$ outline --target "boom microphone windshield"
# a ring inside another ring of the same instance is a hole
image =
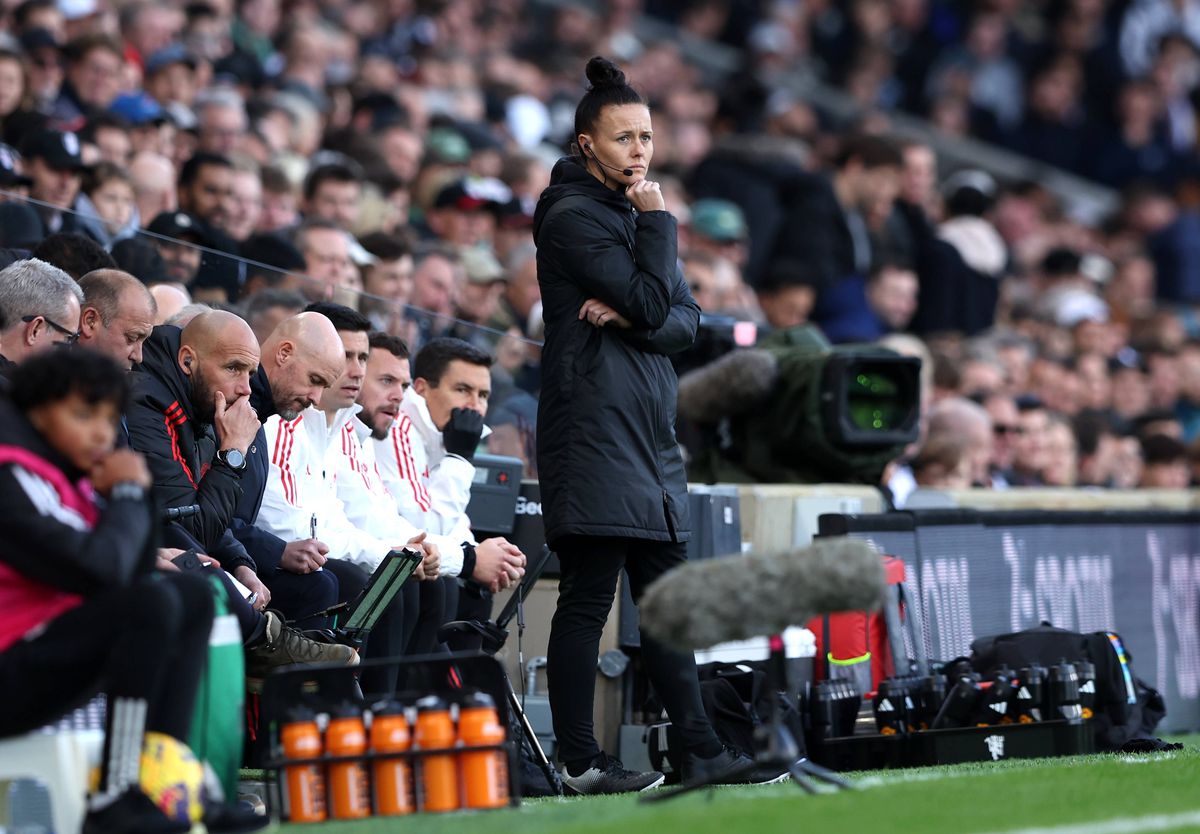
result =
[[[845,538],[831,538],[816,541],[809,547],[783,553],[736,556],[684,564],[663,575],[647,588],[638,606],[643,627],[657,639],[681,649],[705,648],[724,642],[780,633],[790,626],[804,623],[814,615],[845,610],[876,610],[883,604],[885,585],[883,559],[863,541]]]

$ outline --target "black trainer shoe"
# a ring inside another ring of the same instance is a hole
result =
[[[661,785],[665,780],[664,774],[658,771],[636,772],[625,769],[619,760],[602,752],[593,762],[591,767],[578,776],[573,776],[564,768],[561,776],[565,791],[577,795],[591,795],[614,794],[645,791]]]
[[[182,822],[168,818],[139,788],[131,787],[114,800],[88,813],[82,827],[82,834],[128,834],[133,831],[142,834],[187,834],[192,828],[191,822]]]
[[[682,770],[682,779],[685,784],[694,784],[699,783],[721,785],[769,784],[785,780],[790,775],[785,769],[773,767],[765,767],[757,765],[754,760],[737,748],[725,744],[721,753],[714,757],[706,759],[691,755],[685,755]]]

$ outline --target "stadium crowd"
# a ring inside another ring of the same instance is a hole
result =
[[[679,258],[707,330],[748,322],[753,333],[813,324],[833,343],[879,342],[924,359],[923,437],[883,477],[898,506],[915,486],[1182,488],[1200,480],[1200,200],[1195,95],[1200,79],[1200,1],[1142,0],[762,2],[552,4],[460,1],[30,0],[4,5],[0,56],[0,352],[43,455],[72,477],[87,471],[83,459],[45,451],[63,429],[43,413],[73,398],[123,414],[114,444],[143,453],[145,470],[126,459],[103,515],[79,510],[91,530],[127,501],[191,510],[137,543],[166,574],[187,550],[221,564],[254,675],[294,659],[357,662],[348,648],[311,641],[279,617],[321,627],[328,607],[353,595],[391,548],[420,547],[426,560],[372,640],[378,654],[426,651],[457,605],[460,586],[497,590],[520,578],[525,556],[502,538],[475,542],[464,514],[476,449],[521,457],[533,477],[542,314],[533,240],[536,202],[566,146],[588,56],[615,55],[653,108],[656,180],[680,225]],[[1120,190],[1120,209],[1100,223],[1084,222],[1039,181],[1003,181],[983,170],[944,171],[931,145],[890,135],[890,110],[921,114],[942,135],[977,137]],[[92,348],[131,373],[103,394],[48,360],[60,344]],[[860,106],[856,119],[833,116],[789,91],[806,75],[842,87]],[[692,59],[691,37],[737,46],[745,66],[726,75]],[[139,557],[131,552],[120,576],[83,576],[67,590],[80,593],[124,581]],[[642,14],[671,23],[675,39],[643,35]],[[61,375],[64,387],[42,390],[29,367]],[[62,503],[87,501],[46,472]],[[133,681],[129,698],[145,697],[154,682]]]
[[[956,394],[986,405],[994,438],[987,472],[962,460],[983,454],[955,421],[949,441],[937,430],[916,467],[925,482],[952,471],[977,484],[1180,485],[1189,482],[1200,392],[1190,304],[1200,295],[1190,240],[1197,225],[1192,93],[1197,75],[1195,4],[1166,2],[938,3],[753,3],[562,5],[349,2],[333,8],[275,1],[182,4],[27,1],[9,8],[0,61],[10,92],[0,100],[3,245],[39,251],[75,275],[114,264],[152,286],[164,320],[188,302],[238,310],[263,341],[278,322],[313,300],[343,301],[414,350],[436,335],[459,336],[495,355],[488,449],[524,458],[532,476],[541,319],[532,236],[533,207],[565,145],[583,60],[597,52],[618,55],[653,106],[658,151],[654,170],[681,225],[680,257],[708,323],[728,317],[771,328],[814,323],[834,342],[871,341],[889,334],[916,335],[932,357],[931,404]],[[1119,210],[1101,223],[1079,222],[1062,199],[1034,181],[998,181],[983,170],[942,171],[930,146],[889,139],[888,112],[898,107],[923,116],[942,134],[975,136],[1123,190]],[[856,120],[835,117],[788,91],[804,75],[839,85],[861,106]],[[685,53],[691,36],[741,48],[743,71],[721,77]],[[639,13],[666,18],[682,40],[653,40],[641,34]],[[79,235],[106,252],[84,255]]]

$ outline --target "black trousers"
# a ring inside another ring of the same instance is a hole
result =
[[[593,712],[599,641],[614,600],[618,577],[623,567],[628,575],[632,597],[636,603],[647,585],[664,573],[686,560],[686,544],[622,538],[570,536],[557,540],[555,550],[562,566],[557,607],[553,618],[548,650],[548,690],[560,762],[580,764],[601,752],[594,735]],[[708,757],[722,749],[703,708],[693,654],[673,650],[641,632],[642,655],[647,674],[688,750]]]
[[[147,701],[146,729],[187,741],[197,689],[207,658],[207,648],[214,614],[213,589],[207,580],[187,572],[152,574],[138,578],[131,586],[102,591],[51,621],[38,636],[15,643],[0,655],[0,737],[18,734],[47,724],[104,691],[110,699],[125,697]]]
[[[416,583],[419,610],[406,644],[406,653],[412,655],[428,655],[438,651],[440,645],[437,639],[437,633],[441,626],[453,619],[453,608],[457,607],[458,587],[456,577],[446,576],[434,581],[423,581]]]
[[[298,629],[324,629],[330,626],[329,617],[314,617],[313,613],[325,610],[339,601],[339,583],[335,572],[327,570],[315,571],[308,574],[295,574],[279,568],[267,574],[259,574],[259,578],[272,594],[269,607],[280,612]]]
[[[415,630],[419,614],[419,592],[416,581],[406,582],[369,634],[363,653],[364,660],[399,657],[405,654],[410,639]],[[331,572],[337,577],[339,588],[339,601],[352,601],[360,594],[370,579],[370,574],[357,564],[341,559],[329,559],[323,569]],[[361,672],[360,683],[364,694],[393,695],[397,684],[397,669],[392,668],[367,668]]]

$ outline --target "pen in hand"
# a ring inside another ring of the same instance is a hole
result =
[[[317,517],[315,513],[310,516],[310,539],[316,540],[317,536]]]

